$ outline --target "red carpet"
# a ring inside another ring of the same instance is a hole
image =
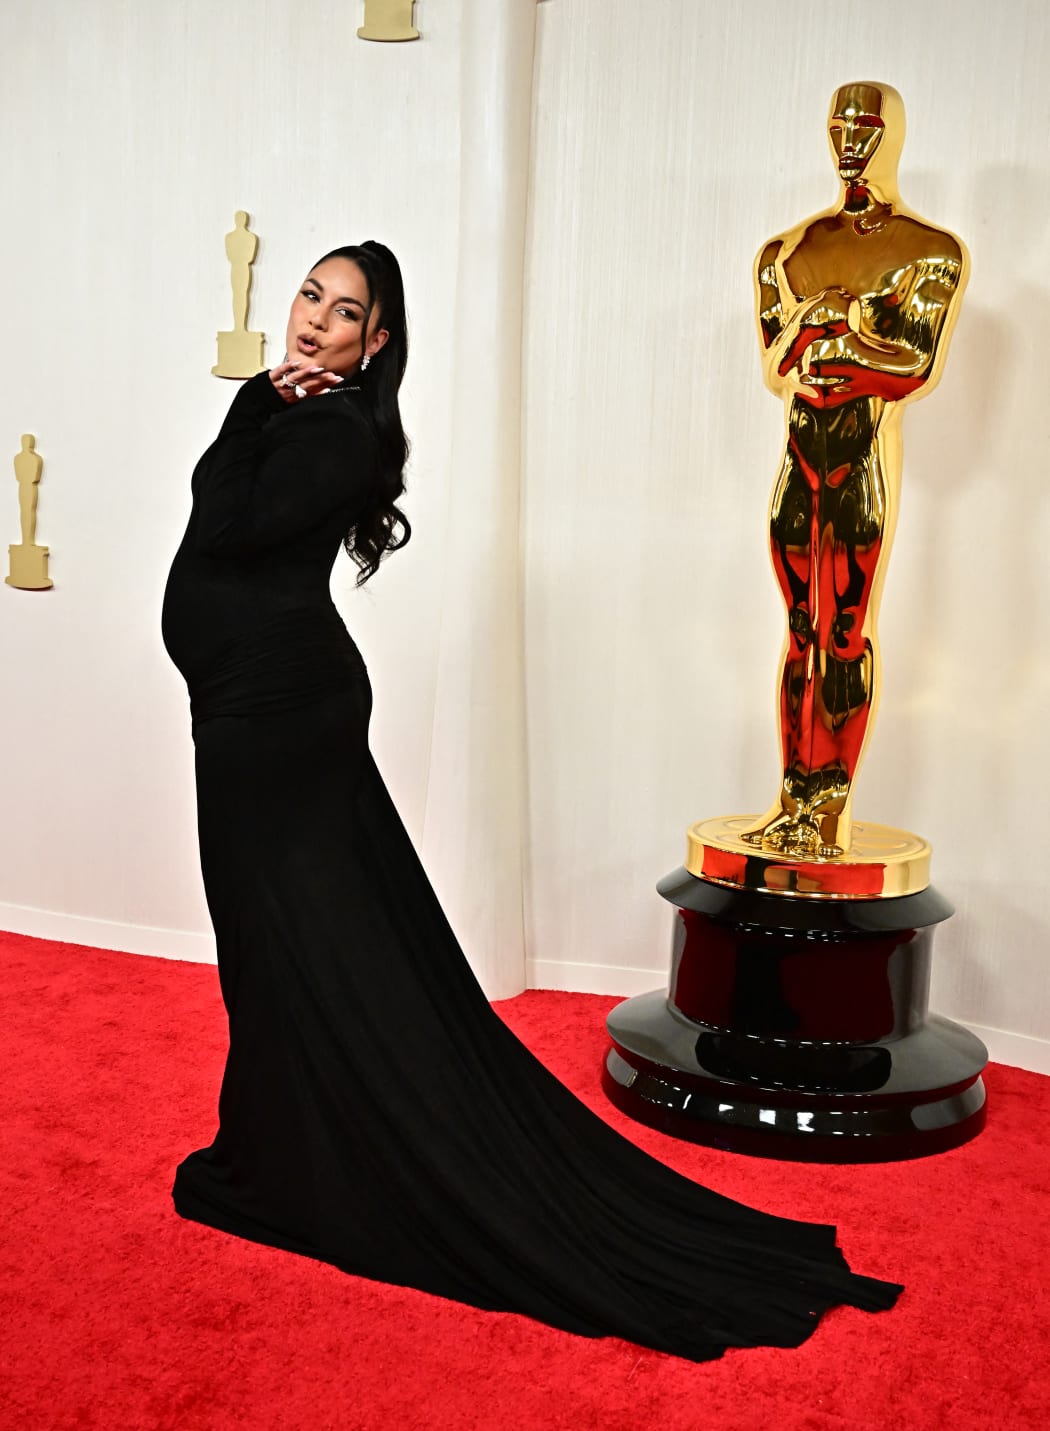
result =
[[[215,969],[0,935],[4,1064],[0,1092],[0,1426],[6,1431],[88,1428],[163,1431],[453,1431],[453,1427],[500,1431],[752,1431],[777,1425],[789,1431],[990,1430],[1050,1427],[1050,1296],[1050,1079],[1000,1066],[989,1070],[990,1116],[987,1131],[969,1146],[923,1161],[870,1167],[816,1167],[747,1159],[684,1145],[633,1124],[610,1108],[596,1087],[609,997],[532,992],[500,1005],[500,1013],[551,1068],[605,1118],[669,1164],[727,1194],[785,1216],[838,1222],[841,1242],[855,1270],[907,1283],[897,1309],[877,1316],[836,1309],[801,1350],[738,1351],[699,1367],[618,1341],[580,1339],[510,1315],[485,1314],[421,1294],[365,1282],[300,1258],[243,1243],[176,1218],[167,1192],[176,1161],[210,1137],[225,1043]]]

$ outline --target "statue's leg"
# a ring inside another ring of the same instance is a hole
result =
[[[35,544],[36,528],[36,516],[37,494],[35,485],[29,482],[22,482],[19,487],[20,520],[22,544],[27,547]]]
[[[770,541],[774,571],[787,611],[787,629],[778,708],[782,769],[781,789],[776,804],[742,837],[749,842],[779,849],[815,851],[819,835],[807,816],[807,784],[814,709],[814,680],[816,669],[814,578],[818,533],[818,507],[819,475],[792,433],[772,499],[770,514]]]
[[[876,662],[874,622],[869,620],[870,602],[882,549],[882,490],[873,446],[828,472],[824,492],[822,523],[824,537],[819,568],[819,616],[816,626],[818,654],[815,690],[817,712],[812,750],[810,810],[820,831],[821,855],[835,855],[850,847],[850,811],[853,783],[860,763],[875,698]]]
[[[781,682],[779,716],[783,775],[778,800],[742,837],[771,851],[807,858],[839,856],[850,847],[852,788],[866,742],[877,697],[878,661],[873,597],[881,564],[888,550],[890,501],[880,456],[881,402],[864,397],[826,409],[795,402],[790,412],[788,447],[771,506],[770,531],[774,570],[787,609],[788,631]]]
[[[233,303],[233,331],[237,332],[246,330],[252,272],[250,264],[244,263],[236,263],[231,266],[231,280]]]

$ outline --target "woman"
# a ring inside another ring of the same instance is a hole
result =
[[[410,532],[397,507],[406,452],[397,399],[407,355],[401,271],[390,251],[375,242],[334,251],[313,267],[291,308],[285,362],[243,385],[216,440],[195,469],[190,523],[168,579],[164,639],[191,692],[201,857],[231,1035],[215,1140],[179,1166],[173,1195],[180,1214],[255,1241],[300,1252],[373,1279],[416,1287],[483,1308],[515,1310],[583,1335],[614,1335],[701,1361],[729,1346],[800,1344],[831,1305],[888,1308],[901,1289],[851,1274],[829,1228],[773,1218],[706,1190],[645,1155],[589,1111],[553,1078],[492,1012],[456,943],[367,750],[370,691],[364,665],[329,599],[329,575],[342,541],[366,580]]]

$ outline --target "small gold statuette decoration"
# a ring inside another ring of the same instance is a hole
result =
[[[53,584],[48,574],[48,547],[36,544],[36,527],[39,484],[42,476],[43,460],[35,448],[36,439],[32,434],[27,434],[21,437],[21,449],[13,461],[18,484],[21,527],[21,543],[9,545],[9,573],[5,579],[7,584],[25,590],[42,590],[51,588]]]
[[[413,25],[414,0],[365,0],[365,24],[357,30],[358,37],[365,40],[384,42],[395,42],[416,40],[420,38],[420,32]]]
[[[930,849],[923,839],[892,828],[851,822],[853,788],[876,714],[881,674],[876,617],[899,506],[902,463],[901,423],[904,406],[930,392],[939,379],[970,265],[961,240],[910,212],[900,201],[896,171],[906,129],[902,97],[886,83],[844,84],[833,96],[828,123],[832,156],[842,185],[838,203],[770,240],[758,254],[755,271],[758,328],[766,383],[786,406],[785,446],[768,513],[772,564],[788,615],[778,696],[782,783],[765,815],[704,821],[689,830],[687,869],[710,881],[799,895],[860,898],[910,894],[928,885]]]
[[[217,333],[218,361],[211,371],[215,375],[226,378],[242,379],[252,377],[264,368],[263,353],[265,333],[247,331],[247,324],[253,264],[258,248],[258,237],[248,229],[248,213],[237,210],[234,229],[226,235],[225,248],[230,267],[230,278],[232,291],[233,329]]]

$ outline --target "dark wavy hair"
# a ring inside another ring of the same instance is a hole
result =
[[[368,306],[362,330],[366,337],[374,313],[390,336],[356,380],[367,402],[379,447],[379,484],[374,502],[359,514],[343,541],[347,552],[360,568],[356,584],[361,585],[374,574],[384,556],[408,543],[412,525],[394,503],[405,490],[404,472],[410,445],[403,428],[399,405],[399,390],[406,370],[408,342],[404,289],[400,266],[391,249],[372,239],[362,244],[340,247],[324,255],[314,266],[336,257],[354,262],[364,275],[368,291]]]

